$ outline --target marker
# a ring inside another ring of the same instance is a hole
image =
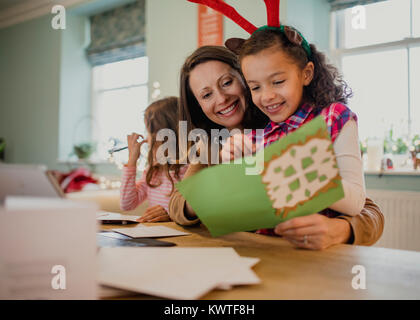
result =
[[[118,152],[124,150],[128,148],[128,146],[124,146],[126,147],[116,148],[115,150],[115,148],[108,150],[109,154],[114,154],[112,153]]]

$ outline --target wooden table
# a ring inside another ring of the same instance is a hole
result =
[[[245,232],[241,232],[214,238],[209,233],[204,227],[182,227],[172,222],[157,224],[192,233],[191,235],[161,239],[175,243],[180,247],[233,247],[239,255],[249,257],[257,257],[261,260],[253,269],[262,281],[260,285],[238,286],[226,291],[216,289],[204,296],[203,299],[243,300],[276,299],[420,299],[420,252],[408,251],[362,246],[338,245],[323,251],[312,251],[295,248],[286,241],[280,238]],[[366,289],[353,290],[352,279],[359,274],[351,273],[354,265],[362,265],[366,271]],[[116,226],[102,226],[106,229],[116,228]],[[140,294],[137,298],[146,298]]]

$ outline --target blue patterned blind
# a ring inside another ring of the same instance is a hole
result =
[[[377,2],[386,1],[388,0],[328,0],[328,1],[331,5],[331,11],[334,11],[341,10],[353,7],[359,5],[365,5]]]
[[[91,31],[91,42],[87,50],[88,61],[94,66],[138,57],[145,55],[145,0],[138,0],[132,3],[90,17]]]

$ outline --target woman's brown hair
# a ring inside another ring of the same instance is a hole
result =
[[[333,65],[328,63],[325,54],[319,52],[313,44],[310,44],[311,54],[310,59],[301,45],[292,43],[280,29],[277,30],[269,29],[255,31],[250,38],[243,43],[239,53],[240,62],[245,56],[254,55],[266,49],[270,48],[283,50],[302,70],[310,60],[314,65],[314,75],[310,84],[304,88],[303,95],[303,101],[321,109],[326,107],[335,102],[339,102],[345,104],[352,95],[352,91],[342,77],[337,68]]]
[[[207,118],[195,97],[190,87],[189,81],[191,71],[199,64],[209,61],[219,61],[228,65],[240,75],[241,79],[245,86],[244,90],[245,100],[247,104],[242,124],[244,128],[251,129],[262,128],[268,123],[268,119],[258,108],[253,105],[249,89],[246,85],[242,74],[237,56],[233,52],[226,48],[221,46],[204,46],[195,50],[186,60],[181,70],[180,79],[180,98],[179,121],[187,121],[187,131],[191,130],[195,128],[199,128],[204,129],[209,136],[212,129],[221,129],[225,128]]]
[[[146,174],[146,184],[153,188],[157,187],[162,183],[161,181],[156,184],[152,184],[151,181],[156,172],[163,171],[171,183],[172,187],[171,194],[174,189],[174,183],[170,173],[173,169],[175,178],[179,180],[179,171],[183,164],[174,164],[166,163],[164,164],[156,163],[155,159],[154,152],[163,142],[156,140],[157,134],[161,129],[170,129],[176,134],[176,150],[178,150],[178,109],[179,99],[176,97],[168,97],[156,101],[149,105],[145,111],[144,117],[147,131],[150,136],[151,144],[149,145],[148,158],[149,169]]]

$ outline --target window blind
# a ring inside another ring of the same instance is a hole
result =
[[[90,63],[94,66],[139,57],[145,55],[145,0],[138,0],[132,3],[90,17],[90,27],[91,41],[87,51],[87,56]]]

